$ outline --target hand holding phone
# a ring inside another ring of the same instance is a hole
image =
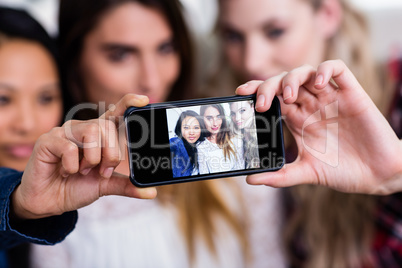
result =
[[[130,168],[130,177],[133,184],[143,187],[207,179],[244,175],[277,170],[284,166],[284,151],[279,101],[275,99],[270,110],[263,113],[255,112],[255,95],[249,96],[235,96],[223,98],[213,98],[154,104],[139,108],[133,107],[128,109],[125,114]]]
[[[251,81],[237,89],[238,94],[250,94],[257,93],[257,110],[262,112],[268,109],[275,94],[282,102],[282,110],[287,126],[294,137],[298,148],[298,155],[296,160],[277,172],[249,176],[246,182],[256,185],[266,185],[276,187],[287,187],[302,184],[317,184],[326,186],[342,192],[380,194],[388,194],[402,191],[402,143],[395,134],[389,124],[346,65],[341,60],[332,60],[321,63],[317,69],[306,65],[263,81]]]

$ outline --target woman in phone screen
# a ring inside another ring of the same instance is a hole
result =
[[[195,175],[199,174],[197,155],[197,145],[205,140],[204,133],[205,126],[203,120],[200,120],[200,116],[194,111],[188,110],[189,111],[182,112],[176,124],[175,133],[177,136],[170,139],[170,148],[172,156],[172,164],[173,176],[174,178],[179,177]]]
[[[231,133],[222,105],[218,104],[213,104],[211,105],[201,106],[200,115],[203,117],[207,132],[207,137],[205,141],[198,146],[199,155],[198,156],[200,174],[204,174],[237,170],[244,169],[243,149],[241,146],[241,140],[237,138]]]
[[[230,103],[231,117],[232,123],[232,127],[234,134],[238,136],[241,140],[244,154],[245,168],[260,168],[260,163],[258,147],[257,134],[254,107],[254,101],[242,101],[240,102],[234,102]]]

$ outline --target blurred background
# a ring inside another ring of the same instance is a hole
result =
[[[371,29],[371,33],[373,52],[376,58],[381,62],[387,61],[391,57],[400,56],[402,53],[402,31],[400,27],[402,24],[402,0],[350,0],[358,8],[364,12],[368,18]],[[217,13],[216,0],[181,0],[186,9],[188,20],[194,31],[197,36],[202,38],[208,35],[214,26],[214,21]],[[53,36],[57,35],[57,18],[58,0],[0,0],[0,5],[16,7],[22,7],[28,10],[49,32]]]

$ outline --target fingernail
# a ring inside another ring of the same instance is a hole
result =
[[[238,90],[241,89],[245,88],[249,85],[246,83],[244,84],[243,84],[237,87],[236,91],[235,92],[236,94]]]
[[[106,168],[103,173],[103,177],[108,179],[109,178],[112,176],[114,169],[113,167],[108,167],[110,168]]]
[[[317,76],[315,81],[315,85],[322,85],[324,79],[323,74],[322,76],[321,74]]]
[[[83,175],[86,175],[90,172],[91,168],[88,168],[81,171],[82,176]]]
[[[283,96],[284,100],[288,99],[292,97],[292,91],[290,86],[286,86],[283,91]]]
[[[258,96],[256,103],[256,108],[262,107],[265,106],[265,96],[262,94]]]
[[[146,98],[149,98],[145,95],[136,94],[135,96],[137,99],[141,99],[142,100]]]

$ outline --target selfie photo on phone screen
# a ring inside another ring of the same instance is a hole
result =
[[[138,108],[130,108],[126,114],[127,133],[130,162],[130,177],[133,183],[139,186],[159,185],[173,183],[231,176],[245,175],[260,172],[277,170],[284,165],[284,153],[279,101],[275,100],[272,105],[271,109],[263,113],[255,112],[255,96],[233,96],[224,98],[215,98],[156,104]]]
[[[173,178],[179,177],[199,175],[256,168],[260,166],[254,108],[254,102],[251,100],[247,101],[238,101],[222,103],[166,109],[168,121],[169,139],[171,154]]]

